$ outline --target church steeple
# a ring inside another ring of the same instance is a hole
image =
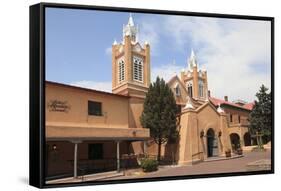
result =
[[[130,13],[128,24],[128,25],[133,26],[134,26],[133,18],[132,17],[132,13]]]
[[[138,26],[137,28],[134,24],[133,18],[131,12],[129,18],[127,25],[123,25],[123,41],[125,38],[125,36],[130,36],[133,43],[134,41],[134,43],[137,42],[137,41]]]
[[[207,91],[208,91],[207,72],[204,70],[199,69],[198,62],[195,54],[193,50],[193,48],[189,57],[187,60],[187,70],[182,71],[181,74],[181,79],[182,81],[186,86],[189,96],[195,99],[199,99],[203,101],[207,101],[208,96]]]
[[[138,27],[136,27],[131,13],[130,15],[127,24],[123,26],[123,41],[120,43],[114,42],[112,46],[112,92],[117,94],[128,95],[132,97],[144,97],[147,91],[150,84],[150,46],[148,42],[145,42],[143,46],[138,42],[137,35],[138,31]]]
[[[191,53],[191,54],[188,60],[188,70],[192,71],[193,69],[193,68],[197,66],[198,69],[198,65],[196,57],[194,52],[192,48]]]

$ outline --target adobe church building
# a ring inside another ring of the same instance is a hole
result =
[[[241,101],[235,103],[229,102],[226,95],[224,101],[210,96],[208,89],[208,84],[207,71],[198,69],[198,64],[194,53],[192,50],[188,63],[187,70],[181,71],[180,78],[176,75],[169,80],[168,84],[174,93],[177,105],[181,108],[181,111],[179,119],[180,123],[179,127],[180,135],[180,139],[177,146],[172,147],[179,149],[175,152],[175,156],[169,156],[179,164],[191,164],[197,161],[201,161],[209,157],[225,155],[225,151],[230,149],[234,153],[238,148],[251,145],[251,139],[248,127],[248,116],[253,106],[252,102],[247,104]],[[172,152],[167,150],[167,156]]]
[[[47,81],[45,85],[46,99],[46,171],[47,177],[66,175],[77,177],[79,174],[104,171],[115,169],[125,168],[132,163],[137,163],[137,154],[157,155],[157,145],[151,140],[149,129],[141,127],[140,118],[146,93],[151,82],[150,75],[150,46],[147,41],[142,45],[138,40],[138,29],[134,24],[132,16],[130,16],[128,24],[123,27],[123,40],[118,44],[115,40],[112,46],[112,93],[73,86]],[[199,69],[195,55],[193,50],[188,62],[188,68],[180,73],[180,77],[172,76],[168,83],[175,96],[176,102],[180,110],[178,116],[180,137],[178,141],[164,145],[162,151],[162,158],[180,165],[191,164],[196,161],[201,161],[214,156],[224,156],[226,150],[231,149],[233,153],[238,147],[251,145],[251,140],[249,132],[247,119],[253,105],[242,102],[233,103],[226,100],[221,100],[211,97],[208,92],[208,83],[207,72]]]

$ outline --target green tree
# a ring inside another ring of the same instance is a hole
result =
[[[268,89],[263,84],[260,88],[259,92],[256,93],[257,100],[255,100],[255,103],[249,117],[250,126],[250,130],[251,134],[257,134],[257,133],[262,135],[265,142],[271,141],[272,116],[271,115],[271,92],[267,94]]]
[[[178,137],[177,122],[177,116],[176,118],[177,111],[177,107],[175,99],[173,93],[169,87],[164,80],[157,77],[156,82],[150,84],[149,89],[144,102],[144,108],[140,120],[143,127],[150,129],[150,135],[154,140],[154,141],[158,146],[158,151],[157,160],[160,161],[161,151],[161,145],[165,143],[169,140],[174,139],[174,140]]]

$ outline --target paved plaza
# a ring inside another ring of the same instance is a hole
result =
[[[241,172],[245,172],[249,170],[248,165],[260,161],[271,161],[271,151],[265,152],[245,152],[243,157],[226,160],[213,161],[207,162],[203,162],[190,166],[166,166],[160,167],[158,171],[149,173],[144,173],[137,171],[127,175],[119,177],[111,178],[116,180],[119,179],[145,178],[161,177],[166,176],[173,176],[190,175],[207,174],[218,173]],[[250,169],[253,170],[253,168]]]
[[[270,170],[271,154],[270,150],[265,152],[244,152],[244,156],[237,157],[237,156],[231,159],[216,160],[219,158],[208,158],[208,161],[198,163],[193,165],[185,166],[160,166],[157,172],[144,173],[140,168],[123,171],[116,173],[116,171],[107,172],[95,174],[90,174],[76,179],[72,177],[47,181],[47,184],[60,183],[68,183],[89,181],[110,180],[132,179],[137,178],[150,178],[170,176],[195,175],[206,174],[221,173],[238,172],[242,172],[258,170]]]

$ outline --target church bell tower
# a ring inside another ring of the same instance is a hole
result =
[[[189,97],[191,97],[194,99],[204,101],[208,100],[208,88],[207,75],[207,71],[205,70],[199,69],[198,63],[195,54],[193,50],[192,50],[189,58],[187,61],[187,70],[182,71],[181,74],[181,80],[185,85],[188,92]]]
[[[144,98],[150,84],[150,46],[148,42],[146,42],[142,46],[138,40],[138,26],[135,26],[131,13],[127,24],[123,26],[123,40],[119,43],[115,40],[112,46],[112,92],[116,94],[127,95],[131,97],[135,97]]]

